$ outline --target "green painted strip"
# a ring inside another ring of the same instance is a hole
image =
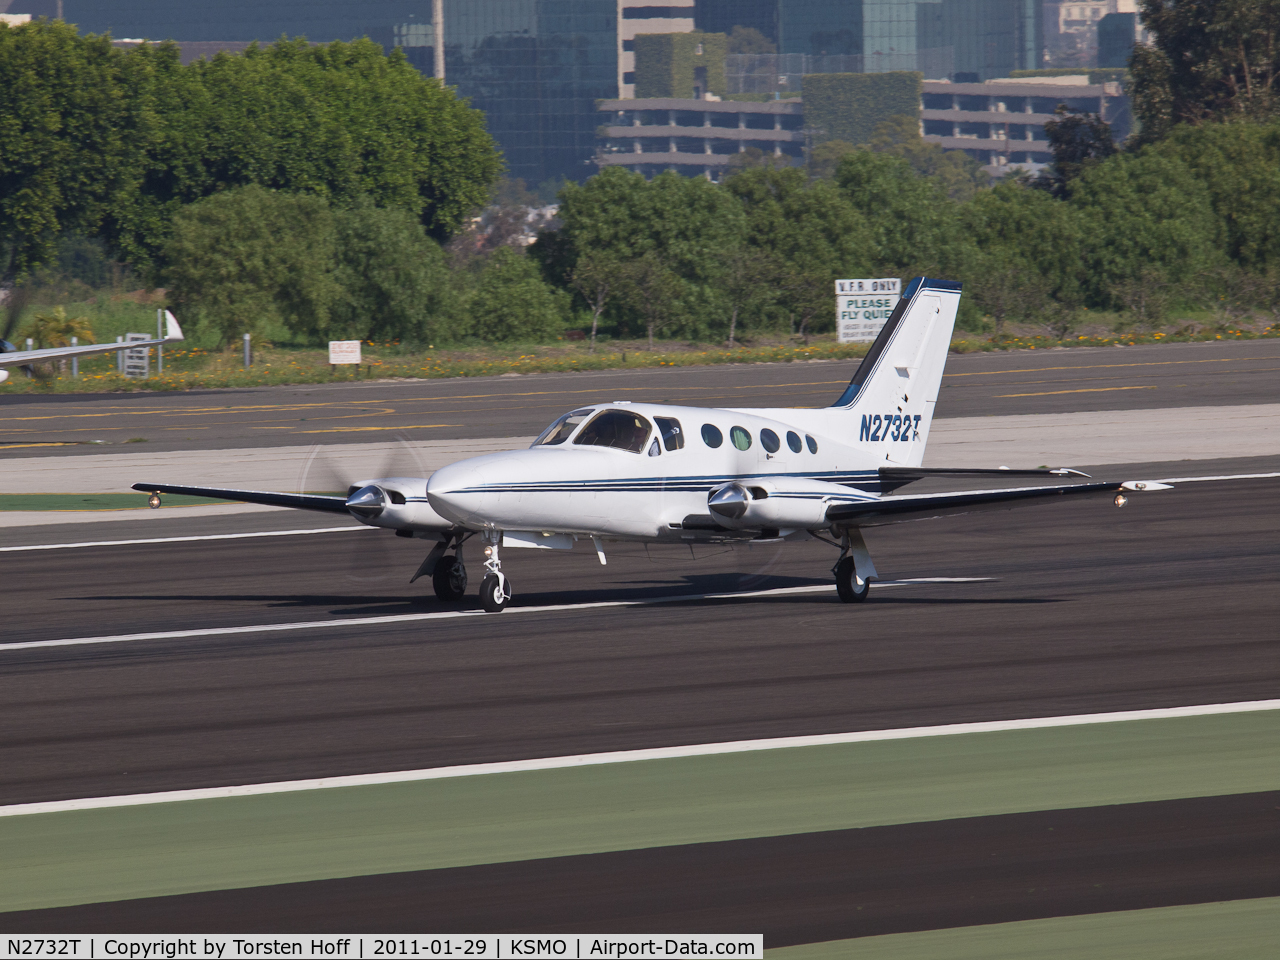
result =
[[[765,951],[771,960],[938,960],[1164,960],[1274,960],[1280,943],[1280,898],[1257,899],[1097,914],[842,940]]]
[[[279,794],[33,815],[0,819],[0,911],[290,882],[931,820],[1280,789],[1280,711],[810,747]]]
[[[143,493],[65,494],[42,494],[0,494],[0,511],[80,511],[146,509],[148,495]],[[164,507],[199,506],[231,502],[191,496],[167,495],[163,499]]]

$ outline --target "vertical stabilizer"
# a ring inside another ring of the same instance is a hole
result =
[[[911,281],[899,303],[856,372],[848,388],[833,407],[849,411],[850,439],[887,465],[920,466],[941,383],[961,293],[961,283],[920,277]]]

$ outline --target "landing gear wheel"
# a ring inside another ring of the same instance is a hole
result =
[[[485,576],[481,584],[480,593],[481,602],[484,610],[491,613],[504,611],[512,595],[510,581],[504,577],[501,581],[496,575]]]
[[[439,599],[445,601],[458,601],[464,597],[468,583],[467,572],[461,560],[455,555],[447,555],[438,561],[432,576],[434,592]]]
[[[869,580],[864,580],[860,589],[857,584],[854,558],[847,556],[838,561],[835,571],[836,586],[841,601],[848,603],[860,603],[866,600],[869,592]]]

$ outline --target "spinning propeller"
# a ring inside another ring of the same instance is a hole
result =
[[[23,312],[30,300],[30,290],[20,285],[10,289],[5,300],[5,315],[3,332],[0,336],[0,352],[18,352],[19,348],[11,341],[16,336]],[[30,364],[25,364],[21,368],[29,377],[43,379],[48,375],[43,369],[39,369]]]
[[[399,495],[378,481],[391,481],[398,478],[425,478],[428,471],[406,436],[398,435],[393,442],[386,444],[377,467],[371,470],[352,463],[352,456],[342,454],[342,445],[316,445],[310,451],[299,475],[298,490],[300,494],[340,495],[347,498],[347,511],[366,519],[377,519],[386,504]],[[388,530],[375,535],[353,538],[347,578],[355,582],[371,583],[393,578],[403,580],[406,567],[420,562],[423,543],[396,537]]]

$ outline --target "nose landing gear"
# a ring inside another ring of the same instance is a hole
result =
[[[484,548],[486,575],[481,583],[480,594],[481,603],[484,610],[491,613],[504,610],[512,596],[510,581],[502,574],[499,553],[499,544],[501,540],[501,533],[495,532],[488,537],[490,544]]]

